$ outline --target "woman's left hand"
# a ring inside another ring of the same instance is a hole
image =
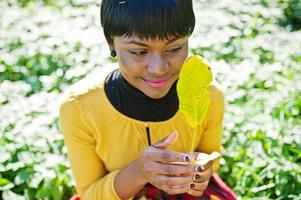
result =
[[[202,196],[204,191],[207,187],[209,183],[211,177],[214,172],[213,167],[213,161],[209,161],[209,162],[202,166],[198,165],[195,166],[195,171],[194,181],[191,183],[189,191],[187,193],[193,196]]]

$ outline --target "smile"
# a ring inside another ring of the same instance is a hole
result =
[[[170,77],[166,78],[160,79],[143,79],[147,85],[148,85],[153,88],[161,88],[167,85],[170,79]]]

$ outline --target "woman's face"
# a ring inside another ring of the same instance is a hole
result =
[[[152,98],[156,99],[164,97],[168,92],[174,82],[178,79],[180,70],[188,54],[188,37],[175,38],[168,40],[162,40],[158,39],[154,40],[144,40],[134,36],[128,37],[114,37],[113,39],[114,43],[110,47],[116,50],[118,62],[119,62],[120,70],[124,78],[133,86],[138,89],[146,95]]]

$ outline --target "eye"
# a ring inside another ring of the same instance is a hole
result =
[[[148,52],[144,50],[139,50],[135,51],[130,51],[131,54],[138,56],[143,56],[147,54]]]
[[[171,48],[165,51],[168,53],[175,53],[181,50],[183,48],[181,47],[174,47],[176,48]]]

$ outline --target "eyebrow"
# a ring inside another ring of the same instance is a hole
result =
[[[146,44],[138,41],[136,40],[132,40],[128,42],[125,43],[128,44],[134,44],[146,47],[148,47],[150,46]],[[174,38],[170,40],[165,44],[169,44],[177,40],[182,39],[180,38]]]

